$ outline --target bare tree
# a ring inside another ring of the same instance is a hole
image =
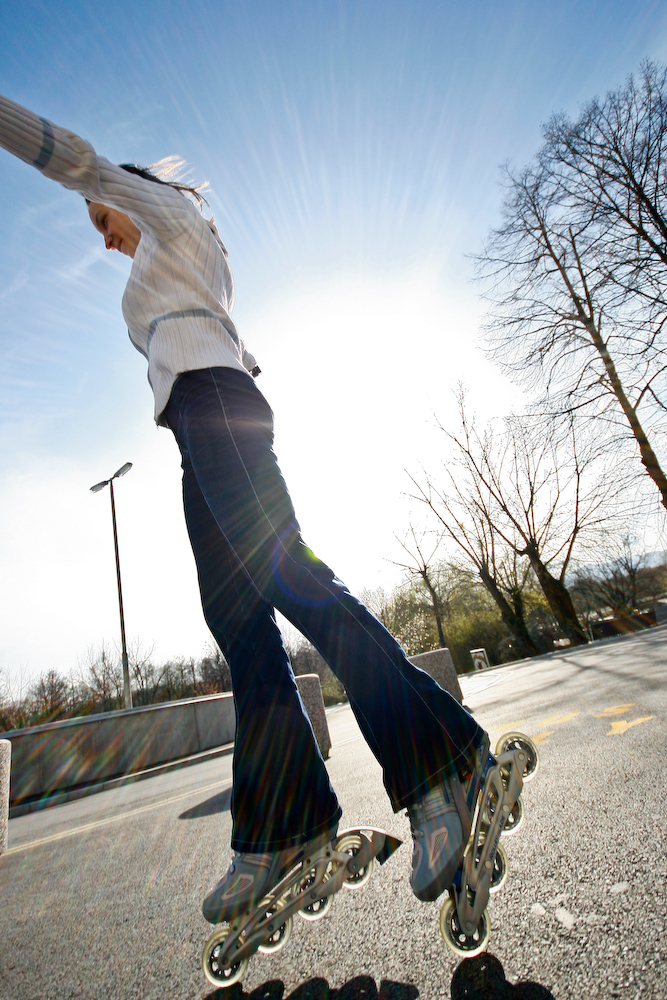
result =
[[[625,303],[628,292],[644,306],[658,306],[658,328],[662,329],[667,278],[667,187],[665,180],[667,129],[667,67],[648,60],[641,67],[637,80],[631,75],[624,87],[588,102],[574,122],[564,114],[554,115],[544,130],[545,142],[540,154],[540,164],[558,189],[560,199],[580,225],[587,224],[595,230],[600,250],[598,265],[601,275],[620,292],[620,302]],[[663,409],[664,404],[652,387],[648,391]]]
[[[647,63],[639,89],[631,79],[625,89],[589,104],[577,123],[559,115],[547,125],[544,144],[533,164],[519,173],[505,170],[506,188],[503,225],[494,231],[477,261],[479,274],[488,284],[488,297],[493,304],[488,324],[491,353],[511,374],[542,388],[541,404],[550,412],[578,412],[604,420],[609,428],[633,438],[643,465],[667,509],[667,477],[657,453],[652,421],[665,410],[665,287],[667,280],[667,224],[663,212],[666,189],[664,168],[667,119],[665,72]]]
[[[30,697],[28,693],[28,683],[26,667],[22,666],[17,673],[12,676],[7,670],[0,667],[0,731],[8,731],[23,728],[30,724],[32,706]]]
[[[627,536],[622,538],[609,540],[602,550],[605,557],[603,561],[581,567],[576,571],[572,589],[575,600],[582,605],[589,615],[598,618],[611,612],[621,617],[630,616],[647,608],[667,591],[667,566],[663,558],[662,562],[651,561],[647,554],[637,550],[637,539]]]
[[[448,470],[448,491],[437,489],[428,475],[422,484],[412,479],[418,492],[416,498],[425,503],[442,524],[445,533],[462,551],[467,559],[475,568],[482,583],[496,604],[520,656],[532,656],[542,651],[531,636],[526,622],[523,595],[531,565],[518,555],[516,548],[506,546],[491,526],[483,511],[486,505],[477,505],[467,485]]]
[[[169,659],[161,668],[161,696],[167,701],[196,695],[201,692],[196,673],[196,664],[194,658],[186,659],[181,657]]]
[[[492,664],[517,656],[517,647],[498,612],[497,607],[475,571],[460,561],[442,560],[432,563],[430,577],[436,590],[443,613],[447,646],[458,672],[462,673],[473,669],[470,649],[482,646],[488,650]],[[412,575],[389,593],[380,588],[374,591],[365,591],[360,595],[363,601],[398,640],[409,656],[435,649],[438,641],[430,600],[425,597],[422,581],[418,575]]]
[[[419,580],[428,594],[430,607],[436,626],[440,648],[447,648],[447,643],[444,626],[445,610],[437,584],[433,561],[441,541],[441,534],[436,534],[435,542],[430,545],[428,555],[425,548],[426,533],[422,532],[418,537],[413,525],[409,525],[409,545],[407,535],[404,541],[395,536],[401,546],[410,558],[410,563],[402,563],[391,561],[406,572],[409,578]]]
[[[133,684],[133,689],[136,694],[136,704],[141,705],[147,705],[157,700],[159,690],[163,682],[167,668],[166,663],[159,667],[153,662],[154,645],[145,650],[141,641],[137,640],[130,644],[128,655],[130,674]]]
[[[34,702],[34,710],[37,716],[44,720],[55,720],[66,714],[69,707],[69,691],[67,682],[55,669],[50,669],[34,684],[30,692]]]
[[[455,434],[445,431],[454,450],[454,460],[445,468],[446,485],[439,488],[428,475],[423,486],[416,482],[418,499],[425,503],[477,568],[482,580],[497,603],[509,629],[531,651],[533,643],[525,623],[520,595],[526,579],[516,562],[507,560],[508,553],[525,558],[539,583],[559,627],[573,645],[589,641],[577,617],[565,580],[575,544],[610,520],[609,505],[621,486],[617,480],[606,475],[593,445],[583,446],[577,438],[573,421],[569,421],[566,435],[557,433],[557,428],[526,417],[506,417],[500,435],[489,425],[480,435],[466,415],[463,395],[460,399],[460,430]]]
[[[94,700],[102,711],[106,711],[116,708],[121,704],[123,692],[123,683],[122,668],[119,661],[112,656],[112,655],[103,642],[99,649],[88,648],[85,675],[85,682],[92,693]]]
[[[207,649],[206,654],[199,663],[199,671],[204,689],[207,693],[216,692],[220,693],[230,691],[232,687],[231,674],[229,666],[223,654],[216,644],[211,643]]]
[[[388,593],[382,587],[372,591],[363,590],[360,595],[361,600],[400,644],[408,656],[432,650],[439,644],[439,640],[433,630],[434,621],[431,609],[426,605],[421,585],[417,594],[414,580],[407,580]]]

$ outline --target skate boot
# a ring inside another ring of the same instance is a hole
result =
[[[518,830],[523,818],[523,809],[520,797],[524,783],[534,777],[539,763],[537,747],[526,735],[509,732],[498,741],[495,757],[488,753],[488,739],[479,749],[464,783],[467,810],[472,816],[471,832],[463,856],[463,861],[449,888],[449,896],[441,909],[440,928],[446,944],[459,957],[474,957],[486,948],[490,935],[490,923],[486,908],[490,894],[498,891],[506,880],[508,872],[507,855],[499,841],[502,834],[509,834]]]
[[[470,832],[469,816],[465,810],[458,809],[455,801],[456,789],[451,781],[445,780],[441,784],[431,789],[416,803],[407,807],[413,839],[411,885],[415,896],[423,902],[433,901],[450,886],[461,863]]]
[[[245,912],[265,896],[267,891],[281,879],[298,861],[303,854],[304,846],[297,846],[273,853],[235,853],[227,873],[205,897],[202,907],[203,915],[208,922],[215,924],[232,920],[236,914]],[[335,836],[335,830],[311,842],[308,846],[309,852],[315,853]]]
[[[323,918],[332,906],[334,894],[342,888],[358,889],[370,878],[375,857],[382,865],[400,845],[401,841],[380,830],[366,827],[318,838],[305,845],[272,855],[236,855],[226,875],[205,899],[203,908],[205,917],[212,922],[224,921],[206,942],[202,957],[203,970],[209,982],[221,989],[240,981],[245,974],[249,958],[257,952],[269,954],[284,947],[292,933],[293,915],[297,913],[308,922]]]
[[[496,763],[489,753],[489,736],[485,736],[475,755],[470,771],[465,774],[442,779],[440,784],[432,788],[415,804],[407,806],[413,840],[411,884],[414,894],[422,901],[433,901],[451,886],[463,860],[464,853],[470,837],[476,799],[489,767]]]

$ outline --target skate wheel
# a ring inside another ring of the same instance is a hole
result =
[[[287,918],[284,922],[280,923],[280,910],[284,908],[286,904],[286,899],[284,898],[274,904],[271,908],[267,909],[266,914],[270,935],[264,943],[258,947],[258,951],[263,954],[271,954],[280,950],[287,944],[291,936],[293,928],[293,920],[291,916]]]
[[[503,887],[508,878],[509,870],[507,854],[502,844],[499,843],[496,852],[494,860],[494,866],[489,888],[490,894],[495,894]]]
[[[523,823],[524,817],[524,809],[522,799],[518,798],[514,805],[505,819],[504,825],[501,831],[501,836],[509,836],[518,831]],[[484,813],[484,823],[487,828],[491,826],[497,807],[497,797],[494,792],[491,798],[487,801]]]
[[[468,934],[462,930],[454,902],[450,896],[444,903],[440,913],[440,929],[444,940],[447,946],[453,953],[462,958],[471,958],[481,953],[487,947],[490,937],[490,921],[486,909],[483,913],[477,928],[472,934]]]
[[[240,981],[245,974],[248,966],[248,958],[239,961],[225,966],[221,964],[220,957],[229,932],[229,926],[223,926],[214,932],[207,941],[204,947],[202,957],[202,966],[205,976],[212,985],[218,988],[225,988],[231,986]]]
[[[313,922],[322,919],[329,911],[333,903],[333,894],[319,898],[315,897],[311,902],[307,902],[298,912],[300,917],[309,922]],[[316,878],[316,873],[315,869],[311,869],[302,881],[296,892],[300,893],[309,889],[315,884]],[[306,899],[309,899],[311,894],[307,892]],[[324,880],[327,881],[329,876],[327,875]]]
[[[349,872],[342,885],[347,889],[352,890],[362,887],[370,878],[373,870],[373,859],[372,857],[366,866],[355,871]],[[335,844],[336,851],[349,854],[353,859],[362,847],[362,840],[361,835],[355,834],[347,834],[342,836]]]
[[[519,830],[523,823],[525,814],[522,799],[518,798],[512,809],[507,817],[502,831],[500,836],[510,836]]]
[[[525,783],[531,780],[537,772],[539,765],[539,754],[535,743],[527,736],[519,732],[511,732],[503,735],[499,740],[496,747],[496,756],[507,751],[522,750],[527,754],[528,759],[523,771],[523,782]]]
[[[490,894],[496,894],[504,885],[508,876],[509,870],[507,854],[502,844],[499,843],[497,847],[493,862],[493,868],[490,879],[489,890]],[[480,860],[484,843],[483,841],[477,846],[476,859],[476,864],[478,867]]]

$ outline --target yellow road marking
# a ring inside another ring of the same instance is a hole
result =
[[[615,715],[623,714],[635,705],[635,703],[628,703],[628,704],[607,708],[602,712],[593,714],[595,718],[603,718]]]
[[[524,724],[524,720],[503,725],[499,726],[495,726],[488,731],[492,732],[498,732],[496,731],[508,732],[520,730]]]
[[[581,713],[577,712],[573,712],[562,716],[556,715],[540,722],[539,725],[559,725],[576,717]]]
[[[629,722],[625,720],[619,720],[612,722],[610,731],[606,735],[608,736],[621,735],[634,726],[641,724],[654,718],[653,716],[648,716],[635,719]]]
[[[83,833],[148,812],[155,809],[172,805],[196,794],[204,793],[223,786],[231,788],[233,783],[227,781],[221,781],[184,792],[169,799],[163,800],[141,807],[114,815],[101,820],[95,821],[75,827],[8,849],[4,856],[10,855],[41,846],[53,843],[71,836]]]
[[[534,744],[540,744],[546,742],[547,738],[552,735],[553,735],[554,730],[541,732],[532,737]]]

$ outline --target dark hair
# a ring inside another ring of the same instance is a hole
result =
[[[191,185],[178,181],[170,181],[162,179],[149,169],[135,164],[118,164],[121,168],[129,172],[151,181],[174,188],[184,195],[188,192],[196,201],[200,210],[203,210],[203,205],[208,203],[201,193],[201,189],[206,185]]]
[[[154,173],[150,169],[134,164],[118,164],[122,169],[150,181],[174,188],[184,195],[189,194],[196,200],[199,209],[203,214],[203,206],[209,204],[200,192],[206,187],[208,182],[198,185],[191,185],[178,181],[165,180]],[[205,220],[209,227],[225,258],[228,259],[228,252],[217,230],[213,217]],[[175,157],[171,157],[157,164],[166,164],[167,172],[175,170],[181,165],[182,161]],[[92,203],[86,197],[85,201],[88,206]]]
[[[135,174],[153,182],[174,188],[184,195],[189,194],[195,199],[200,210],[203,214],[203,206],[209,204],[200,191],[207,186],[207,182],[199,185],[191,185],[178,181],[165,180],[158,176],[149,169],[135,164],[119,164],[120,167],[128,172]],[[228,259],[228,252],[216,228],[213,217],[206,220],[225,258]],[[174,157],[159,162],[166,165],[167,171],[178,169],[183,162]]]

